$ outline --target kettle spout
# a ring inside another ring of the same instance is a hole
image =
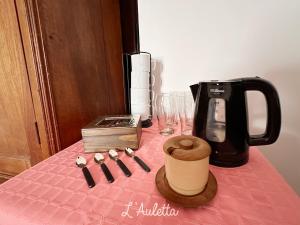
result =
[[[190,86],[190,87],[194,100],[196,100],[197,92],[198,92],[199,84],[194,84]]]

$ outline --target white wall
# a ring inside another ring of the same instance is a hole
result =
[[[259,147],[262,151],[277,168],[294,189],[300,194],[300,111],[299,101],[300,79],[300,0],[294,0],[209,0],[139,0],[139,18],[141,50],[150,51],[158,66],[155,71],[160,73],[162,81],[161,90],[166,91],[187,89],[189,85],[202,80],[217,79],[225,79],[244,76],[260,76],[271,81],[276,87],[279,93],[282,107],[282,127],[280,139],[274,145]],[[264,130],[265,120],[265,105],[264,98],[256,93],[251,93],[249,97],[251,124],[251,133],[257,133]]]

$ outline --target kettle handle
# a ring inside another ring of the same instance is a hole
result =
[[[198,84],[194,84],[190,86],[190,89],[192,93],[194,101],[196,101],[196,99],[198,91],[200,85]]]
[[[244,91],[249,91],[254,90],[259,91],[263,93],[266,99],[267,107],[267,120],[266,129],[265,133],[258,135],[248,135],[248,143],[250,146],[261,145],[265,145],[274,143],[277,139],[279,135],[281,127],[281,111],[279,97],[277,92],[274,86],[269,82],[258,77],[256,78],[246,78],[242,80],[244,88]]]

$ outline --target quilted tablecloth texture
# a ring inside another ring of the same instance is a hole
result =
[[[147,173],[141,169],[137,163],[122,152],[119,156],[132,172],[132,176],[128,178],[124,176],[114,161],[110,160],[107,155],[105,161],[115,178],[115,183],[108,184],[98,165],[93,162],[93,154],[84,154],[82,142],[78,142],[28,170],[0,185],[0,225],[114,225],[121,224],[162,225],[277,225],[300,225],[300,204],[299,197],[289,186],[273,167],[255,147],[250,150],[250,160],[248,164],[238,168],[222,168],[210,166],[210,170],[214,173],[218,182],[218,192],[213,201],[204,206],[192,209],[186,209],[173,204],[165,200],[156,189],[155,182],[155,174],[164,163],[162,144],[167,138],[159,135],[155,126],[151,128],[143,129],[140,149],[135,154],[141,158],[151,167],[151,172]],[[75,164],[75,160],[78,155],[84,155],[88,160],[88,167],[96,182],[96,186],[92,190],[88,188],[81,171]],[[141,208],[150,210],[156,205],[160,208],[168,205],[174,210],[178,210],[178,216],[149,216],[138,213]],[[125,215],[128,204],[133,204]]]

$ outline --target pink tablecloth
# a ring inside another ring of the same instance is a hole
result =
[[[155,186],[155,175],[157,171],[163,164],[162,144],[166,139],[157,134],[157,129],[155,127],[148,129],[144,129],[141,142],[141,148],[135,153],[146,161],[152,170],[148,175],[132,159],[121,153],[121,158],[134,174],[129,178],[125,177],[115,163],[106,157],[106,162],[116,180],[113,184],[108,184],[98,166],[94,163],[92,154],[86,154],[88,161],[88,166],[96,182],[96,186],[92,190],[88,188],[83,177],[81,170],[75,166],[75,160],[78,155],[84,155],[81,141],[64,150],[8,181],[0,186],[0,225],[7,225],[97,225],[112,224],[189,225],[300,225],[300,201],[297,195],[257,149],[251,148],[250,160],[248,164],[238,168],[228,169],[211,166],[211,170],[217,178],[218,184],[218,192],[214,200],[206,206],[190,209],[185,209],[168,202],[160,195]],[[161,216],[143,215],[142,208],[146,214],[157,205],[157,209],[169,205],[168,215]],[[131,203],[132,204],[126,215],[127,207]]]

